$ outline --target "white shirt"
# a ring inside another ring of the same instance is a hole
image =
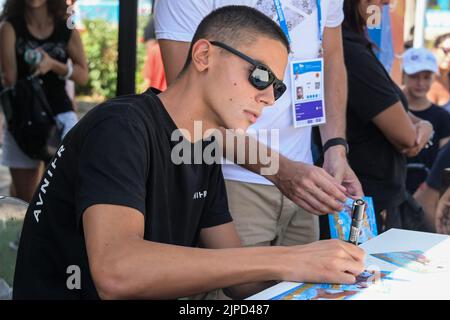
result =
[[[245,5],[256,8],[276,21],[278,17],[273,0],[156,0],[155,9],[155,20],[156,38],[187,42],[191,42],[198,25],[205,16],[217,8],[228,5]],[[289,63],[284,78],[287,90],[274,106],[264,108],[262,116],[248,129],[252,130],[265,129],[279,129],[279,146],[270,146],[291,160],[312,163],[311,142],[311,127],[294,128],[292,116],[291,97],[291,82],[289,76]],[[320,46],[318,30],[318,16],[316,0],[281,0],[284,12],[289,28],[291,40],[292,54],[290,59],[310,59],[317,58]],[[321,27],[338,27],[344,19],[343,8],[343,0],[321,0],[322,22]],[[223,165],[223,172],[225,179],[261,184],[272,184],[268,180],[237,165],[228,163]],[[264,143],[270,145],[270,141],[261,141]]]

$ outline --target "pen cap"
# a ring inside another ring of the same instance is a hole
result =
[[[358,199],[354,201],[353,206],[352,219],[355,220],[359,221],[363,220],[364,216],[365,208],[365,204],[364,200],[360,199]]]

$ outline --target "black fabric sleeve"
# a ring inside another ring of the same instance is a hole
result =
[[[145,214],[146,184],[149,168],[149,154],[148,139],[144,128],[126,118],[126,114],[109,117],[90,129],[84,140],[79,157],[78,170],[78,180],[76,186],[77,220],[79,224],[82,215],[86,209],[95,204],[106,204],[119,205],[134,208]],[[126,113],[126,107],[124,107],[124,113]]]
[[[220,164],[215,166],[213,175],[211,179],[211,183],[209,188],[210,192],[208,195],[208,206],[205,213],[202,217],[200,224],[201,228],[207,228],[216,226],[228,223],[232,221],[228,206],[228,202],[224,180]]]
[[[393,87],[393,83],[384,70],[382,65],[376,60],[377,58],[368,51],[358,54],[348,53],[346,63],[348,74],[348,82],[349,112],[354,112],[364,123],[368,123],[377,115],[401,100]]]
[[[439,153],[437,158],[427,179],[426,182],[429,186],[437,190],[440,190],[442,182],[442,173],[444,169],[450,167],[450,144],[447,144]]]
[[[437,134],[439,139],[444,139],[450,136],[450,113],[449,113],[444,109],[440,107],[436,107],[438,111],[438,119],[437,119],[439,124],[437,128],[435,128]]]

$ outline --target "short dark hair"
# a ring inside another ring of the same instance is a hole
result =
[[[264,36],[274,40],[280,41],[290,53],[290,46],[289,41],[286,36],[277,23],[264,14],[257,10],[248,6],[233,5],[222,7],[213,11],[204,18],[199,25],[193,37],[186,62],[180,74],[185,72],[189,66],[192,60],[192,50],[193,46],[198,40],[203,39],[218,41],[222,42],[234,47],[251,45],[255,41],[258,36]]]
[[[0,15],[0,21],[24,16],[25,12],[26,4],[26,0],[6,0],[4,5],[3,10]],[[67,10],[68,7],[65,0],[47,0],[47,6],[50,13],[55,19],[64,20],[68,17]]]
[[[348,29],[362,37],[366,38],[369,42],[372,49],[378,51],[379,49],[377,45],[372,42],[367,31],[367,22],[364,16],[361,14],[360,9],[361,0],[344,0],[344,20],[342,24],[344,27]]]

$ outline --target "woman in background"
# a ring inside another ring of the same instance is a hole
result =
[[[380,6],[389,4],[390,0],[345,0],[344,5],[345,19],[343,25],[343,34],[344,54],[348,75],[347,134],[349,146],[349,162],[362,184],[365,194],[373,197],[377,221],[378,231],[382,232],[390,228],[406,228],[407,224],[402,219],[401,207],[408,201],[415,201],[407,195],[405,184],[406,172],[406,156],[415,156],[426,144],[430,138],[433,130],[432,125],[427,121],[420,120],[408,112],[407,100],[400,88],[396,85],[377,58],[374,52],[373,44],[368,40],[366,22],[370,19],[368,7],[372,5]]]
[[[436,55],[439,67],[439,72],[433,82],[431,88],[430,92],[428,94],[428,99],[437,105],[444,107],[444,109],[450,112],[450,33],[439,36],[435,41],[434,47],[435,49],[435,55]]]
[[[35,73],[39,74],[43,82],[43,88],[51,108],[65,135],[77,122],[77,117],[73,109],[73,105],[65,90],[65,81],[70,79],[80,84],[86,83],[88,78],[88,69],[80,37],[77,31],[67,28],[67,3],[63,0],[7,0],[0,18],[4,23],[0,36],[0,52],[3,74],[3,86],[7,87],[12,86],[19,80]],[[42,161],[31,159],[19,148],[16,142],[9,132],[5,129],[2,164],[10,168],[13,186],[17,197],[25,201],[30,202],[42,175]],[[31,66],[25,60],[24,55],[27,50],[37,50],[41,53],[42,59],[37,65]]]

